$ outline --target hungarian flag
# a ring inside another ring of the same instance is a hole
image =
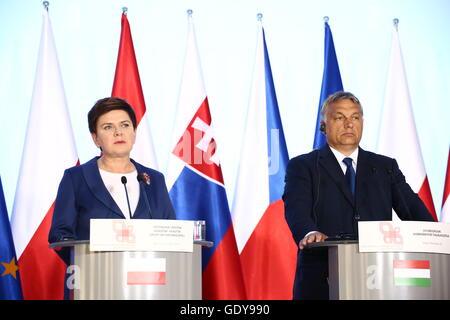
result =
[[[0,179],[0,300],[17,300],[22,299],[22,294],[20,280],[20,275],[11,231],[10,224],[5,201],[2,184]]]
[[[189,16],[187,47],[178,105],[178,112],[174,132],[173,149],[169,158],[169,168],[168,181],[169,193],[178,219],[185,220],[206,220],[206,239],[214,243],[213,248],[206,248],[202,249],[203,289],[203,299],[245,299],[245,291],[241,272],[241,268],[222,174],[208,101],[203,80],[192,18]]]
[[[284,212],[284,205],[282,198],[286,165],[289,160],[276,96],[263,27],[261,25],[258,36],[255,64],[245,131],[233,206],[232,215],[248,299],[291,299],[296,265],[297,248],[285,219]]]
[[[397,286],[404,286],[427,287],[431,287],[431,279],[430,260],[394,260],[393,263],[394,285]]]
[[[397,24],[394,24],[393,29],[392,45],[387,84],[385,94],[384,108],[382,116],[378,146],[379,153],[396,159],[400,168],[405,176],[413,191],[417,193],[435,220],[437,221],[436,214],[422,155],[416,128],[403,60],[398,33]]]
[[[73,134],[62,81],[53,34],[47,10],[44,8],[42,31],[36,73],[20,170],[14,202],[11,222],[14,241],[19,264],[24,299],[62,299],[64,291],[65,264],[52,249],[48,248],[48,235],[52,219],[54,202],[59,183],[66,168],[76,165],[78,161]]]
[[[138,69],[137,61],[134,49],[129,22],[125,13],[123,12],[121,22],[121,35],[116,70],[112,92],[112,96],[124,99],[132,106],[135,111],[138,125],[135,144],[131,153],[131,157],[138,162],[148,167],[158,169],[157,165],[151,133],[148,120],[148,112],[146,112],[146,107]]]
[[[442,208],[440,217],[440,221],[450,223],[450,148],[448,158],[446,175],[444,188],[443,199]]]
[[[339,91],[343,91],[343,86],[336,54],[332,35],[330,27],[328,23],[328,17],[325,17],[325,32],[324,55],[324,66],[320,98],[317,117],[313,147],[315,149],[319,149],[326,144],[326,136],[320,131],[321,109],[323,103],[329,95]]]

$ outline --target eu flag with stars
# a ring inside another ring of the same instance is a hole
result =
[[[0,177],[0,300],[17,300],[22,299],[22,292],[21,290],[19,273],[13,240],[4,195]]]
[[[329,95],[339,91],[343,91],[343,86],[341,78],[331,30],[328,23],[328,17],[325,17],[325,34],[324,57],[324,67],[321,90],[318,113],[317,116],[316,125],[313,148],[318,149],[322,147],[326,142],[326,137],[320,130],[321,114],[320,116],[321,107],[323,103]]]

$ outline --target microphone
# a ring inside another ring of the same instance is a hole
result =
[[[318,219],[317,206],[319,202],[320,194],[320,174],[319,161],[319,157],[320,155],[318,150],[317,152],[316,163],[315,163],[317,175],[318,177],[317,184],[316,199],[314,202],[312,209],[313,213],[313,218],[314,216],[315,220],[314,222],[317,224],[318,223]]]
[[[149,181],[148,176],[146,177],[147,176],[143,173],[141,173],[137,175],[137,179],[140,184],[144,182],[149,184]],[[153,219],[152,211],[151,210],[148,199],[147,194],[144,187],[143,191],[144,195],[144,199],[149,211],[150,217],[150,219]]]
[[[128,206],[130,219],[132,219],[131,207],[130,206],[129,198],[126,185],[127,181],[127,178],[124,176],[122,176],[121,179],[121,181],[124,186],[126,195],[127,203]]]

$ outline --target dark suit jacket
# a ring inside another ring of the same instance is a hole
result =
[[[106,188],[100,175],[97,163],[99,157],[95,157],[84,164],[67,169],[60,183],[54,209],[53,219],[49,235],[49,243],[68,238],[79,240],[87,240],[90,236],[90,219],[125,219],[124,215]],[[175,213],[169,197],[163,174],[155,170],[143,166],[136,162],[131,160],[135,166],[138,174],[147,173],[150,177],[150,186],[144,182],[140,182],[140,195],[137,207],[133,215],[133,219],[176,219]]]
[[[356,187],[355,200],[352,195],[344,174],[329,146],[326,145],[320,149],[294,158],[289,161],[286,171],[285,188],[283,198],[285,205],[285,217],[297,245],[309,231],[318,231],[330,236],[346,233],[357,234],[357,221],[392,220],[392,208],[402,220],[434,221],[432,217],[421,200],[406,182],[405,178],[394,159],[359,149],[356,176]],[[303,251],[298,258],[296,281],[301,277],[299,267],[302,260]]]

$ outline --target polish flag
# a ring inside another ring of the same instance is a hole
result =
[[[429,185],[421,150],[416,128],[403,60],[397,26],[395,22],[393,29],[392,47],[388,77],[385,95],[384,109],[381,122],[380,133],[378,144],[378,151],[382,154],[396,159],[400,168],[405,176],[413,191],[417,193],[435,220],[437,221],[436,213]]]
[[[173,149],[169,157],[168,182],[169,193],[178,219],[185,220],[204,220],[206,224],[206,239],[214,243],[213,247],[202,249],[202,290],[203,299],[227,299],[238,300],[245,299],[245,291],[242,276],[240,262],[222,173],[208,100],[204,85],[194,28],[191,15],[189,15],[187,47],[178,103],[177,117],[174,129]]]
[[[14,202],[12,216],[12,230],[20,271],[24,299],[62,299],[64,291],[65,264],[52,249],[49,249],[48,236],[53,213],[54,202],[59,183],[63,175],[64,170],[77,164],[78,159],[57,56],[52,29],[47,10],[44,8],[42,31],[35,80],[21,165]]]
[[[137,131],[135,144],[131,153],[131,157],[138,162],[148,167],[158,169],[157,164],[148,117],[148,112],[146,112],[146,107],[138,69],[137,61],[134,49],[129,22],[125,13],[123,12],[121,22],[121,35],[116,70],[112,92],[112,96],[124,99],[132,106],[136,114],[137,122]]]
[[[448,158],[446,176],[444,189],[443,200],[442,208],[441,212],[440,221],[443,222],[450,223],[450,148],[449,150],[449,154]]]
[[[293,287],[297,257],[297,248],[285,219],[284,212],[284,205],[282,198],[286,165],[289,159],[279,112],[263,27],[261,25],[259,30],[253,79],[250,96],[245,135],[243,141],[243,145],[232,213],[233,224],[235,228],[237,244],[240,254],[246,290],[248,299],[292,299]]]
[[[131,258],[126,261],[125,267],[127,271],[127,285],[166,285],[166,258],[154,258],[150,260],[146,259],[135,258]]]

